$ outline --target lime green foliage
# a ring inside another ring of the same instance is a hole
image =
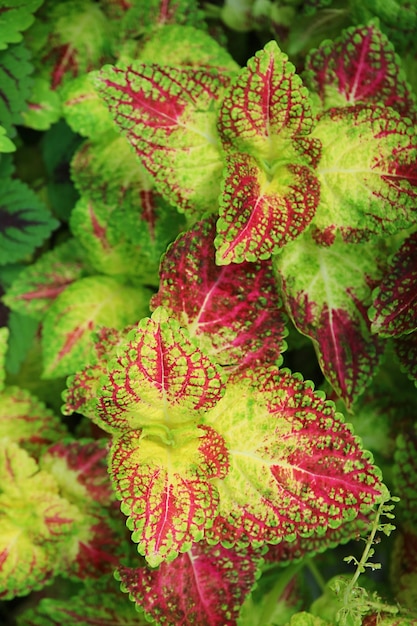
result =
[[[34,13],[42,4],[44,0],[26,0],[23,2],[20,0],[4,0],[2,3],[0,18],[0,50],[4,49],[10,44],[19,43],[22,39],[22,32],[29,28],[34,21]]]
[[[60,119],[61,113],[61,104],[58,94],[52,90],[45,79],[40,77],[35,77],[33,81],[30,94],[28,98],[28,106],[22,113],[22,119],[25,126],[39,131],[43,131],[48,129]]]
[[[12,152],[16,150],[16,148],[13,142],[6,136],[5,136],[7,131],[6,130],[3,126],[0,126],[0,153],[5,153]]]

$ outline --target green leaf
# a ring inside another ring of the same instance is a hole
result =
[[[15,144],[6,136],[7,131],[6,130],[3,126],[0,126],[0,153],[6,153],[13,152],[17,149],[16,148]]]
[[[97,93],[93,86],[92,76],[89,74],[82,74],[66,84],[62,89],[61,96],[63,114],[67,123],[73,131],[85,137],[92,137],[97,140],[100,135],[114,131],[114,124],[107,108]]]
[[[30,128],[41,131],[47,130],[58,121],[61,115],[61,103],[58,94],[50,88],[47,81],[43,78],[35,76],[33,82],[30,94],[27,100],[27,108],[22,113],[22,120],[24,125]]]
[[[290,622],[285,626],[331,626],[331,623],[320,618],[312,614],[303,611],[292,616]]]
[[[11,180],[1,179],[2,193],[0,211],[0,264],[12,263],[23,259],[39,247],[59,224],[48,212],[44,205],[30,188],[19,180]]]
[[[8,320],[8,326],[10,331],[9,344],[9,348],[6,355],[6,369],[9,374],[18,374],[18,373],[32,346],[35,341],[36,336],[39,331],[39,324],[37,320],[24,314],[15,311],[11,311]]]
[[[253,372],[250,380],[229,382],[226,393],[214,408],[206,414],[205,423],[214,428],[224,439],[228,453],[229,471],[223,480],[216,482],[220,498],[219,511],[212,528],[206,532],[207,541],[214,543],[220,541],[225,545],[278,543],[282,540],[293,541],[299,536],[324,535],[328,528],[336,528],[355,519],[358,515],[369,510],[380,497],[382,487],[378,469],[372,465],[372,455],[364,451],[330,401],[326,401],[323,393],[315,392],[311,383],[302,381],[301,376],[291,376],[288,371],[271,367]]]
[[[34,20],[34,13],[42,4],[44,0],[3,0],[0,10],[0,50],[5,49],[9,43],[19,43],[22,39],[22,32],[31,26]]]
[[[359,398],[377,370],[383,350],[383,341],[371,332],[367,310],[372,300],[372,290],[381,280],[388,251],[384,241],[378,239],[373,245],[347,244],[339,239],[329,248],[318,244],[307,234],[288,246],[274,259],[275,267],[281,278],[283,295],[290,315],[299,331],[311,338],[317,352],[322,371],[336,392],[349,407]],[[296,268],[303,268],[302,273]]]
[[[110,277],[99,276],[82,278],[68,286],[52,303],[44,320],[42,339],[44,372],[44,378],[53,378],[73,373],[87,362],[93,343],[92,332],[100,325],[122,328],[142,317],[148,311],[148,295],[146,291],[124,285]]]
[[[3,439],[0,444],[0,598],[7,599],[26,594],[47,584],[59,572],[61,565],[60,551],[80,519],[78,509],[59,496],[58,487],[52,476],[45,472],[40,471],[34,459],[16,444]]]
[[[7,291],[3,299],[6,305],[14,311],[31,316],[38,320],[42,319],[50,305],[63,290],[78,279],[82,278],[87,272],[83,253],[81,247],[76,240],[71,239],[57,246],[52,250],[43,254],[32,264],[23,269]]]
[[[4,388],[5,378],[5,362],[6,354],[8,346],[9,329],[6,327],[1,327],[0,330],[0,392],[2,392]]]
[[[417,521],[417,491],[416,487],[417,471],[417,430],[415,424],[413,428],[409,428],[397,436],[396,441],[396,447],[394,455],[393,476],[393,483],[395,492],[400,498],[401,518],[406,522],[410,522],[413,526]]]
[[[181,211],[199,216],[208,209],[211,213],[216,208],[219,191],[219,181],[223,165],[216,125],[218,102],[228,81],[228,77],[211,68],[191,69],[133,62],[116,67],[106,66],[97,77],[96,86],[106,103],[114,120],[126,136],[147,169],[154,178],[157,190]]]
[[[17,124],[21,124],[23,120],[22,113],[27,107],[31,91],[32,79],[30,78],[33,68],[30,62],[30,53],[23,44],[12,46],[6,50],[0,52],[0,119],[2,124],[8,133],[14,136],[15,132],[13,126]],[[0,20],[1,18],[1,9],[0,7]]]
[[[312,135],[322,142],[322,155],[317,170],[317,175],[320,182],[320,202],[314,219],[315,239],[323,245],[333,244],[337,231],[346,242],[362,242],[384,233],[393,234],[416,223],[417,174],[415,164],[417,153],[417,138],[413,122],[401,116],[392,109],[373,106],[357,105],[349,107],[336,107],[322,114]]]

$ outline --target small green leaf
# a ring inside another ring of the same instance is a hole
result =
[[[22,120],[24,125],[30,128],[41,131],[47,130],[58,121],[61,115],[61,103],[58,94],[50,88],[47,81],[43,78],[35,76],[33,82],[30,95],[27,100],[27,107],[22,113]]]
[[[3,126],[0,126],[0,153],[6,153],[13,152],[17,149],[16,148],[15,144],[6,136],[7,131],[6,130]]]
[[[3,0],[0,9],[0,50],[5,49],[9,43],[19,43],[22,39],[22,32],[31,26],[34,20],[34,13],[42,4],[44,0]]]

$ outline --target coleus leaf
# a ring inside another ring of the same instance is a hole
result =
[[[44,377],[51,378],[73,373],[87,361],[92,345],[92,331],[99,325],[121,328],[141,318],[148,311],[148,295],[146,290],[123,285],[115,279],[103,276],[92,276],[79,279],[67,287],[52,303],[44,319],[42,338]]]
[[[31,608],[18,616],[18,626],[146,626],[150,623],[140,616],[133,603],[126,601],[126,596],[121,593],[116,582],[113,577],[107,575],[98,580],[88,580],[77,594],[64,600],[43,597],[36,608]]]
[[[347,244],[338,240],[330,247],[320,246],[307,234],[286,248],[274,259],[274,265],[281,279],[283,296],[289,313],[298,330],[312,339],[322,371],[336,392],[349,407],[357,400],[377,370],[383,350],[384,342],[371,332],[367,310],[371,302],[372,289],[381,279],[387,252],[384,242],[380,241],[373,245]],[[297,267],[304,267],[303,273],[293,270]]]
[[[5,382],[5,376],[6,372],[5,367],[6,355],[8,347],[9,329],[5,326],[0,328],[0,393],[3,391]]]
[[[416,488],[417,468],[417,429],[415,425],[414,428],[411,428],[399,434],[396,439],[396,449],[394,454],[393,477],[393,483],[395,488],[395,492],[400,497],[401,519],[412,524],[417,523],[417,492]]]
[[[6,50],[0,52],[0,119],[2,124],[13,137],[15,133],[13,126],[22,123],[22,112],[26,109],[31,90],[31,82],[30,75],[33,70],[30,60],[30,53],[23,44],[12,46]]]
[[[43,131],[48,130],[51,126],[58,121],[61,115],[61,104],[60,99],[57,93],[51,89],[47,81],[43,78],[35,76],[32,83],[30,94],[27,101],[27,106],[26,110],[22,111],[22,116],[23,124],[28,127],[36,130]]]
[[[240,72],[229,88],[220,109],[219,130],[226,154],[226,166],[220,203],[220,218],[217,225],[218,235],[216,242],[218,264],[268,258],[305,229],[312,220],[319,198],[319,186],[313,170],[320,152],[320,140],[308,138],[314,122],[308,93],[287,57],[272,40],[256,54]]]
[[[409,378],[417,383],[417,332],[413,332],[403,337],[398,337],[394,339],[394,348],[403,370],[409,377]]]
[[[114,124],[106,106],[94,88],[92,78],[90,74],[82,74],[66,84],[61,91],[62,107],[62,111],[67,123],[74,132],[78,133],[84,137],[91,137],[97,140],[102,134],[109,134],[114,133]]]
[[[60,224],[50,214],[34,192],[26,185],[18,180],[1,179],[2,195],[0,209],[0,265],[15,262],[23,259],[34,251],[51,233]]]
[[[326,40],[315,50],[310,53],[306,62],[305,81],[310,90],[317,93],[322,109],[359,103],[372,103],[393,108],[403,116],[416,118],[416,100],[407,81],[399,59],[391,43],[375,24],[364,26],[355,26],[343,31],[342,35],[333,42]]]
[[[0,597],[6,599],[25,594],[46,584],[59,572],[61,561],[57,556],[62,546],[71,534],[80,516],[78,509],[59,496],[57,484],[51,475],[39,470],[35,460],[15,443],[2,439],[0,445]]]
[[[160,623],[175,626],[187,626],[192,623],[201,626],[231,626],[236,624],[241,606],[246,596],[254,585],[260,560],[259,550],[248,549],[240,550],[232,550],[219,546],[209,546],[204,541],[192,546],[189,551],[181,555],[171,563],[164,563],[156,570],[145,568],[119,568],[116,576],[121,582],[121,587],[144,611],[146,615]]]
[[[216,183],[220,178],[222,169],[222,159],[216,126],[217,107],[229,78],[214,68],[186,69],[134,62],[116,67],[108,66],[102,69],[96,80],[97,89],[104,99],[114,120],[126,136],[147,169],[154,178],[157,190],[181,211],[199,215],[216,207],[219,189]]]
[[[38,458],[42,450],[47,446],[67,435],[67,430],[57,416],[39,400],[26,390],[13,386],[8,386],[0,393],[0,438],[6,438],[17,443],[34,457]]]
[[[5,128],[2,126],[0,126],[0,153],[6,153],[13,152],[17,149],[16,148],[15,144],[6,136],[7,132]]]
[[[22,32],[31,26],[34,20],[34,13],[42,4],[44,0],[3,0],[0,12],[0,50],[5,49],[9,43],[19,43],[22,39]]]
[[[191,336],[195,336],[208,354],[218,363],[224,366],[235,366],[249,367],[261,362],[272,363],[279,360],[281,353],[285,348],[284,338],[286,334],[284,317],[270,261],[252,263],[244,262],[237,266],[216,266],[214,243],[215,234],[215,218],[210,218],[196,224],[171,245],[161,262],[159,291],[151,300],[151,309],[163,305],[189,331]]]
[[[51,303],[68,286],[88,273],[85,262],[85,256],[79,243],[73,238],[55,247],[52,251],[45,253],[32,264],[23,269],[6,293],[3,300],[8,307],[15,311],[41,319],[47,311]]]
[[[372,331],[386,337],[406,334],[417,329],[417,232],[405,239],[401,246],[390,262],[380,284],[375,290],[373,302],[369,315],[372,322]]]
[[[210,527],[218,512],[218,492],[213,481],[224,477],[227,472],[227,451],[223,438],[211,427],[190,425],[169,433],[170,439],[163,439],[157,429],[152,436],[152,425],[143,430],[133,430],[115,439],[110,451],[109,470],[118,498],[122,500],[121,509],[128,518],[127,525],[132,532],[132,540],[138,543],[138,550],[152,567],[158,566],[162,561],[175,559],[179,553],[188,551],[193,543],[203,538],[205,529]]]
[[[417,139],[413,123],[392,109],[365,105],[332,108],[321,114],[312,135],[322,142],[322,156],[316,172],[320,183],[320,201],[314,219],[315,238],[322,244],[331,245],[338,231],[346,242],[361,242],[384,233],[392,234],[409,227],[417,221],[415,206],[417,194],[417,175],[415,163],[417,154]]]
[[[372,456],[363,450],[330,401],[325,401],[323,393],[315,392],[311,383],[304,383],[300,377],[290,375],[288,371],[272,367],[253,371],[252,383],[246,379],[229,382],[224,398],[206,415],[205,423],[215,428],[224,439],[228,452],[229,470],[225,478],[216,482],[220,497],[219,512],[212,527],[205,532],[208,542],[221,541],[224,545],[278,543],[282,540],[291,541],[300,535],[304,537],[325,533],[327,528],[336,528],[365,512],[377,501],[381,493],[379,470],[372,466]]]

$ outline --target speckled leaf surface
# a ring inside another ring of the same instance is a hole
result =
[[[97,77],[96,84],[116,123],[126,136],[147,169],[154,178],[157,189],[170,202],[183,211],[198,215],[208,210],[216,210],[219,187],[212,182],[220,180],[222,168],[222,160],[216,124],[216,106],[228,81],[227,77],[210,68],[194,70],[133,62],[129,65],[123,64],[117,67],[105,66]]]
[[[119,568],[117,577],[121,582],[121,587],[144,611],[147,616],[169,626],[187,626],[192,623],[201,626],[232,626],[236,624],[243,601],[255,583],[260,556],[256,550],[247,550],[236,551],[219,546],[208,546],[204,541],[192,546],[188,552],[180,555],[171,563],[164,563],[156,570],[145,568]]]
[[[417,222],[416,200],[417,196],[417,173],[415,164],[417,155],[417,137],[413,123],[392,109],[374,106],[356,105],[357,106],[333,108],[322,114],[313,133],[322,143],[322,157],[316,171],[320,184],[320,200],[314,220],[315,236],[320,243],[329,245],[333,243],[338,231],[346,242],[362,242],[383,233],[392,234],[409,227]]]
[[[379,286],[375,291],[372,307],[369,312],[372,323],[372,331],[382,336],[396,336],[409,333],[417,329],[417,234],[413,233],[405,240],[389,264]]]
[[[160,270],[160,290],[151,300],[151,307],[164,306],[190,333],[216,362],[224,366],[246,367],[265,362],[273,363],[278,360],[285,347],[284,339],[286,332],[283,311],[270,261],[250,263],[245,262],[236,266],[216,266],[215,259],[214,239],[215,235],[215,219],[211,218],[200,222],[181,236],[170,247],[163,259]]]
[[[147,292],[122,284],[115,279],[103,276],[81,278],[69,286],[59,295],[51,305],[44,320],[42,337],[44,378],[52,378],[73,373],[89,361],[89,354],[93,344],[92,333],[99,326],[115,327],[120,329],[142,317],[148,309]]]
[[[286,248],[275,260],[275,267],[281,279],[283,294],[289,312],[298,330],[311,338],[315,346],[323,373],[348,406],[352,405],[370,382],[377,369],[383,350],[383,341],[371,332],[367,311],[371,301],[372,290],[381,280],[387,250],[382,240],[373,246],[356,244],[349,244],[339,241],[329,248],[317,245],[312,238],[307,235]],[[295,267],[304,267],[303,272],[294,271]]]
[[[2,439],[0,445],[0,598],[5,599],[26,594],[33,590],[41,587],[57,573],[61,566],[61,559],[56,556],[73,531],[74,526],[79,520],[78,509],[59,496],[58,487],[52,476],[39,470],[35,460],[15,443]]]
[[[212,479],[223,478],[227,471],[227,452],[223,439],[213,428],[192,426],[170,432],[171,441],[164,441],[161,437],[134,430],[116,439],[110,452],[109,471],[115,487],[117,496],[122,500],[121,509],[128,517],[127,526],[132,532],[132,539],[138,543],[138,550],[153,568],[166,560],[171,561],[181,552],[188,551],[193,542],[203,539],[205,529],[212,525],[218,511],[218,493]]]
[[[28,391],[14,386],[8,386],[0,393],[0,438],[6,438],[17,443],[37,459],[45,447],[67,435],[67,430],[57,416],[39,400]]]
[[[220,495],[219,513],[211,529],[206,532],[207,540],[215,542],[220,540],[226,545],[267,543],[278,543],[283,539],[290,541],[301,535],[305,537],[326,532],[327,528],[337,528],[371,507],[378,499],[381,492],[379,470],[373,466],[371,455],[364,451],[330,401],[325,401],[324,393],[314,392],[312,383],[304,383],[300,377],[292,376],[288,371],[271,368],[254,372],[252,387],[245,381],[230,384],[224,397],[206,417],[206,423],[213,426],[224,438],[229,456],[230,469],[226,477],[216,483]]]
[[[374,23],[367,26],[355,26],[346,30],[333,42],[326,40],[315,50],[310,53],[306,62],[306,69],[304,79],[309,89],[317,94],[323,109],[357,103],[371,103],[392,107],[402,115],[413,118],[416,114],[415,108],[416,102],[401,65],[401,62],[388,38],[378,28]]]
[[[320,140],[308,138],[314,124],[308,93],[292,65],[274,42],[269,42],[264,49],[257,53],[240,72],[229,88],[220,109],[219,132],[226,154],[226,164],[220,201],[220,218],[218,222],[216,243],[218,264],[264,259],[279,251],[286,242],[293,239],[308,226],[312,219],[319,199],[319,186],[313,170],[320,153]]]
[[[153,315],[153,319],[145,318],[130,332],[124,345],[118,349],[118,357],[109,361],[107,374],[102,379],[97,408],[97,412],[105,429],[115,433],[141,429],[151,434],[160,432],[160,436],[169,438],[170,431],[190,422],[194,423],[221,398],[223,392],[224,376],[221,370],[198,346],[176,320],[167,317],[167,313],[158,309]]]
[[[47,238],[58,226],[59,222],[53,218],[37,195],[25,184],[15,179],[0,179],[2,194],[0,204],[0,265],[11,263],[22,260],[44,242]]]
[[[80,245],[73,238],[53,248],[55,249],[45,253],[32,264],[23,269],[7,291],[3,301],[13,310],[40,320],[45,314],[51,303],[68,286],[87,273],[84,254]]]

